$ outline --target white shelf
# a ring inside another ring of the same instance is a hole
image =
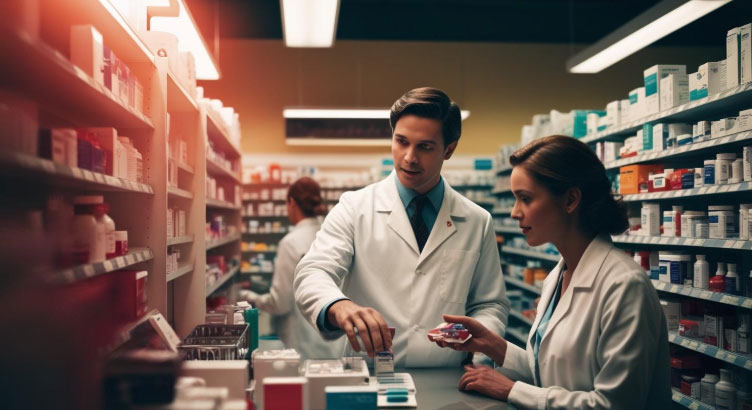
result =
[[[672,246],[697,247],[725,249],[738,250],[752,250],[752,241],[733,239],[698,239],[686,237],[657,237],[634,235],[618,235],[612,237],[613,243],[630,244],[659,245]]]
[[[673,388],[672,389],[672,400],[676,403],[688,408],[695,410],[715,410],[716,408],[700,401],[687,396],[683,394],[679,391]]]
[[[241,237],[240,233],[235,233],[219,239],[208,241],[206,243],[206,251],[234,242],[239,241]]]
[[[490,212],[494,215],[511,215],[512,209],[514,208],[495,208]]]
[[[181,237],[176,237],[168,238],[167,243],[168,246],[191,243],[193,242],[193,236],[179,236]]]
[[[527,335],[516,329],[515,328],[507,327],[506,332],[506,336],[511,336],[515,339],[521,342],[523,342],[523,344],[527,343]]]
[[[214,111],[208,108],[206,109],[207,115],[207,132],[209,136],[218,146],[222,151],[223,149],[225,155],[231,158],[238,158],[242,156],[242,153],[239,147],[232,142],[229,137],[229,133],[225,128],[221,120],[217,119]]]
[[[623,195],[623,201],[628,202],[654,200],[662,200],[687,197],[704,196],[730,194],[737,194],[752,191],[752,181],[747,181],[736,184],[710,185],[697,188],[647,193]]]
[[[239,270],[239,266],[235,266],[235,267],[231,269],[228,273],[224,275],[220,278],[211,286],[207,287],[206,292],[207,297],[211,295],[224,285],[226,282],[236,275]]]
[[[186,199],[192,199],[194,195],[190,192],[173,186],[169,186],[168,189],[168,196],[170,197],[174,197]]]
[[[239,205],[235,205],[229,202],[208,198],[206,200],[206,207],[209,208],[223,209],[236,210],[240,210],[241,207]]]
[[[514,309],[510,309],[509,314],[509,316],[516,318],[519,321],[525,324],[531,328],[534,323],[534,322],[523,315],[521,312]]]
[[[582,142],[591,143],[613,139],[624,139],[615,137],[623,137],[635,132],[645,124],[657,123],[662,121],[673,122],[695,122],[708,119],[714,115],[727,111],[734,110],[738,111],[746,106],[752,94],[752,83],[748,83],[720,93],[709,96],[699,100],[693,101],[671,109],[631,122],[619,127],[601,132],[581,139]]]
[[[653,285],[657,290],[661,291],[695,298],[745,308],[752,309],[752,298],[711,291],[706,289],[700,289],[689,286],[669,283],[656,280],[652,280]]]
[[[196,100],[191,96],[188,93],[182,85],[178,81],[174,74],[168,70],[167,77],[167,108],[168,112],[189,112],[198,111],[198,106]]]
[[[522,230],[521,229],[517,227],[504,226],[500,226],[495,229],[496,233],[518,234],[520,235],[522,234]]]
[[[558,262],[561,257],[558,255],[554,255],[532,250],[521,249],[509,246],[502,246],[501,251],[507,253],[519,255],[552,262]]]
[[[184,265],[180,266],[176,271],[172,273],[168,272],[166,278],[166,282],[170,282],[174,280],[190,273],[195,269],[192,263]]]
[[[218,163],[208,158],[206,159],[207,167],[207,171],[209,175],[229,178],[238,183],[240,183],[240,176],[235,173],[231,170],[224,167]]]
[[[12,89],[32,99],[52,113],[76,126],[90,126],[104,124],[120,129],[153,129],[153,123],[147,116],[124,103],[103,85],[97,82],[82,70],[73,64],[62,54],[41,42],[32,40],[26,36],[10,30],[6,27],[0,29],[3,40],[0,44],[0,53],[14,63],[0,66],[0,73],[8,83],[12,85]],[[87,13],[89,8],[99,8],[102,2],[87,2],[79,7],[69,9]],[[97,29],[108,29],[98,25]],[[119,58],[125,57],[118,53]]]
[[[742,141],[752,140],[752,131],[746,131],[723,137],[701,142],[668,149],[657,152],[651,152],[606,163],[603,164],[607,170],[616,169],[627,165],[675,157],[688,153],[696,153],[700,151],[720,149],[723,146]]]
[[[748,355],[731,352],[705,343],[701,341],[679,336],[677,331],[669,331],[669,342],[697,352],[723,361],[748,370],[752,370],[752,356]]]
[[[541,290],[539,287],[528,284],[521,280],[508,275],[503,276],[505,284],[511,285],[515,287],[537,295],[541,295]]]
[[[128,254],[101,262],[81,265],[61,271],[53,277],[52,281],[58,283],[70,283],[89,278],[106,273],[116,271],[138,263],[144,262],[153,259],[153,253],[151,249],[147,248],[130,248]]]
[[[65,186],[73,188],[89,190],[133,192],[153,195],[153,188],[149,185],[94,172],[80,168],[68,166],[33,156],[9,152],[0,152],[0,172],[12,172],[16,174],[20,171],[26,174],[33,174],[45,179],[50,179],[57,186]]]

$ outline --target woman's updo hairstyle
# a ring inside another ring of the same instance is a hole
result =
[[[302,177],[294,182],[290,187],[287,194],[288,200],[292,198],[296,203],[306,217],[311,217],[324,214],[325,210],[322,201],[320,186],[315,180],[309,177]]]
[[[594,234],[608,233],[614,235],[622,233],[629,228],[626,209],[620,197],[618,201],[611,192],[611,183],[606,175],[605,168],[592,149],[582,142],[574,138],[560,135],[553,135],[533,141],[510,155],[510,162],[513,167],[520,166],[530,173],[535,180],[544,186],[555,195],[559,196],[565,193],[571,188],[579,188],[581,192],[580,208],[580,225],[584,232]]]

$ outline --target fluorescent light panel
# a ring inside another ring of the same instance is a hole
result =
[[[603,50],[570,68],[569,73],[597,73],[647,46],[726,4],[732,0],[691,0],[679,6],[612,44]],[[588,52],[587,48],[584,53]]]
[[[390,113],[390,109],[283,109],[283,117],[301,119],[309,118],[313,119],[320,118],[333,118],[344,119],[348,118],[355,119],[389,119]],[[461,116],[462,120],[468,119],[470,111],[466,110],[461,110]]]
[[[178,46],[180,51],[190,51],[193,55],[196,65],[196,78],[200,80],[218,80],[220,76],[218,68],[195,23],[183,0],[178,0],[180,11],[178,17],[152,17],[150,29],[153,31],[160,31],[169,32],[174,34],[179,38]],[[149,0],[149,5],[155,6],[164,5],[165,1],[161,0]]]
[[[286,47],[332,47],[335,38],[339,4],[339,0],[281,0],[283,30]]]

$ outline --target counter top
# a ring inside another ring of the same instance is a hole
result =
[[[477,410],[506,409],[510,408],[505,403],[474,393],[466,393],[458,390],[457,385],[464,371],[460,366],[455,368],[419,368],[396,370],[410,373],[416,386],[418,409],[469,410]]]

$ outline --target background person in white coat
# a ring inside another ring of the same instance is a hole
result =
[[[535,321],[528,337],[526,350],[510,344],[469,317],[444,316],[447,321],[465,324],[474,336],[464,345],[440,343],[455,349],[482,352],[491,357],[500,368],[500,372],[487,367],[468,367],[459,384],[460,390],[474,390],[511,403],[520,408],[549,409],[668,409],[671,402],[667,325],[656,292],[644,270],[624,251],[614,247],[608,235],[621,233],[629,227],[623,203],[615,201],[604,167],[590,148],[573,137],[551,136],[532,142],[509,157],[512,165],[511,185],[516,201],[511,216],[517,219],[530,246],[553,242],[563,258],[545,279]]]
[[[240,297],[273,316],[272,321],[275,332],[286,347],[296,349],[300,354],[302,359],[328,359],[340,357],[342,352],[342,343],[324,340],[308,325],[295,304],[292,285],[296,266],[300,260],[310,247],[320,226],[317,216],[324,213],[319,183],[311,178],[303,177],[294,182],[289,188],[287,196],[287,208],[288,216],[294,227],[278,244],[275,268],[269,293],[261,295],[248,290],[241,290]]]
[[[492,219],[489,213],[454,191],[440,176],[443,161],[452,157],[461,133],[460,108],[442,91],[434,88],[420,88],[406,92],[391,108],[390,123],[393,130],[392,147],[395,169],[386,179],[357,191],[345,193],[327,217],[311,248],[298,265],[295,280],[295,296],[299,307],[310,323],[327,339],[346,333],[353,350],[360,352],[356,329],[368,355],[394,348],[396,367],[459,365],[466,353],[442,350],[428,341],[427,332],[441,322],[443,311],[472,316],[494,332],[503,335],[509,307],[504,288]],[[396,333],[393,342],[387,327],[395,327]]]

